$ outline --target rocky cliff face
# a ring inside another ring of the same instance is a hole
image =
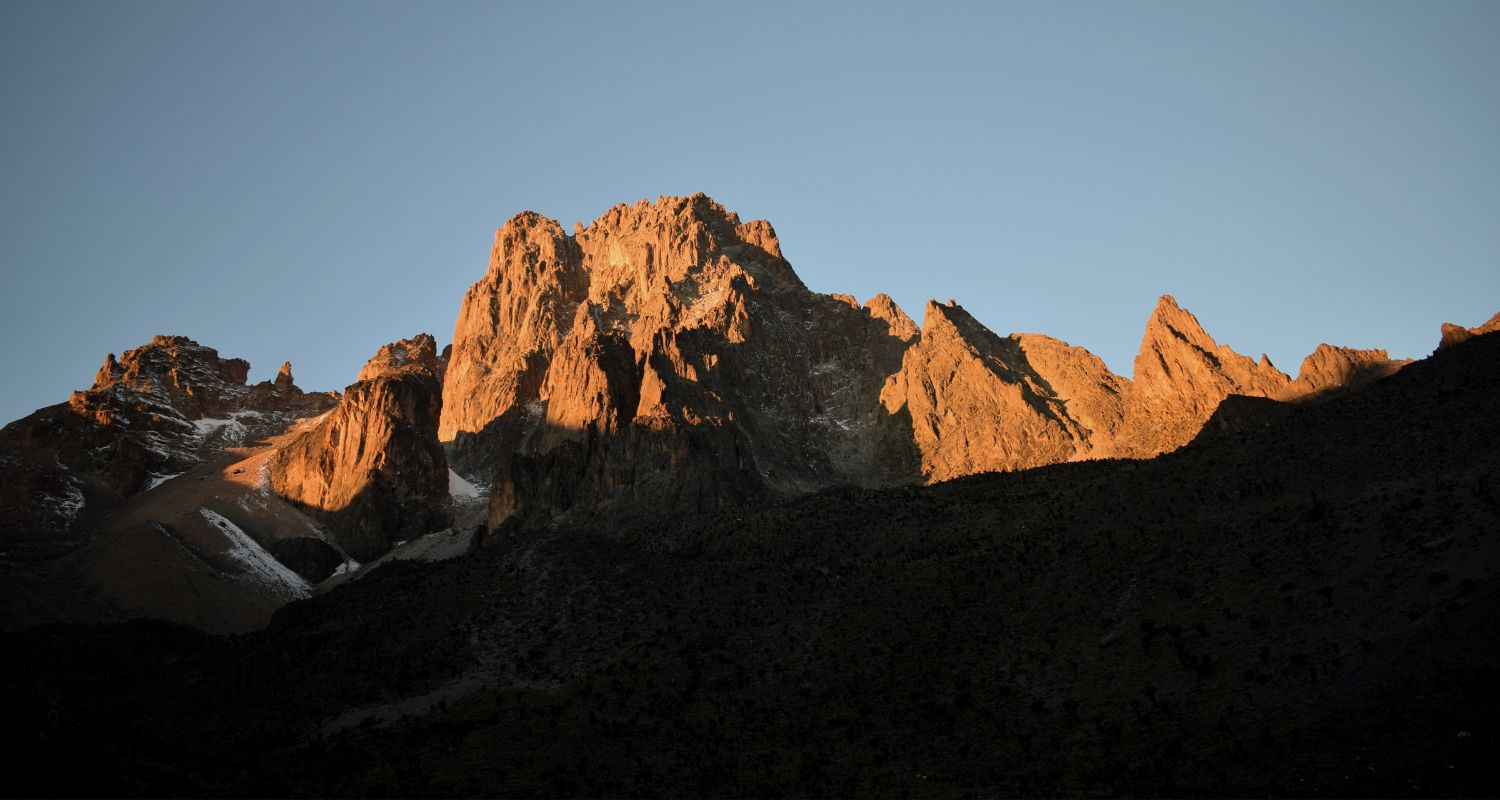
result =
[[[488,273],[467,294],[460,312],[444,386],[444,417],[440,430],[461,472],[494,474],[491,521],[546,518],[580,506],[616,505],[642,509],[694,511],[763,496],[812,490],[833,484],[883,482],[903,473],[904,452],[878,397],[886,376],[895,371],[912,334],[911,322],[885,297],[866,307],[808,291],[792,271],[768,222],[741,220],[703,195],[616,207],[569,237],[556,223],[531,213],[516,216],[497,233]]]
[[[180,336],[157,336],[148,344],[125,352],[118,360],[110,353],[90,389],[74,392],[66,405],[43,410],[6,428],[12,441],[19,446],[42,446],[55,451],[57,462],[70,470],[98,475],[116,493],[127,496],[148,488],[155,481],[187,470],[214,454],[251,437],[280,432],[290,421],[323,412],[338,400],[334,394],[302,392],[293,381],[290,363],[284,364],[276,380],[247,386],[249,364],[241,359],[220,359],[217,351]]]
[[[1441,337],[1437,350],[1441,350],[1480,335],[1500,331],[1500,313],[1497,313],[1486,322],[1476,328],[1467,328],[1451,323],[1443,323],[1441,330]]]
[[[385,346],[364,366],[335,409],[311,428],[283,446],[270,465],[269,480],[273,492],[321,521],[338,547],[360,562],[387,553],[394,543],[446,527],[450,520],[448,464],[436,437],[441,408],[441,384],[434,339],[423,334]]]
[[[145,345],[106,359],[92,387],[0,429],[0,551],[0,583],[8,586],[0,627],[54,620],[95,621],[132,611],[193,623],[211,619],[205,626],[224,631],[254,616],[263,620],[285,599],[271,586],[257,582],[234,557],[240,553],[217,530],[174,527],[183,520],[202,522],[200,502],[240,513],[240,503],[204,499],[218,490],[254,505],[257,496],[252,486],[255,475],[231,474],[223,467],[239,458],[229,450],[253,445],[333,405],[337,395],[302,392],[285,364],[275,380],[247,386],[248,364],[182,337],[160,335]],[[243,516],[272,515],[257,508]],[[171,482],[183,491],[159,488]]]
[[[1148,457],[1187,444],[1226,398],[1236,395],[1301,401],[1376,379],[1400,368],[1382,352],[1320,347],[1294,382],[1263,358],[1257,362],[1216,343],[1189,312],[1165,295],[1148,321],[1132,380],[1115,375],[1090,352],[1035,333],[998,337],[955,304],[929,304],[921,330],[884,294],[862,305],[848,295],[820,295],[807,290],[786,262],[769,222],[747,222],[702,195],[618,206],[569,235],[555,222],[527,211],[498,230],[486,275],[465,294],[445,372],[441,436],[458,471],[492,481],[490,526],[605,510],[682,513],[847,484],[871,486],[921,482],[1099,456]]]
[[[1297,379],[1276,397],[1286,400],[1306,399],[1359,388],[1371,382],[1392,375],[1411,360],[1392,360],[1385,349],[1361,350],[1324,344],[1320,344],[1302,363]]]
[[[982,471],[1011,470],[1075,459],[1110,440],[1121,419],[1121,396],[1128,383],[1109,373],[1103,362],[1088,352],[1047,337],[1028,334],[1002,338],[985,328],[951,300],[949,306],[930,302],[917,343],[905,352],[901,369],[886,382],[881,401],[891,414],[909,414],[923,480],[938,481]]]
[[[498,230],[487,273],[464,295],[452,345],[440,352],[427,334],[381,347],[344,395],[303,393],[285,363],[274,380],[247,386],[248,365],[181,337],[161,337],[104,363],[92,387],[0,430],[0,585],[8,602],[32,619],[96,619],[61,609],[46,570],[83,574],[126,609],[227,631],[260,624],[285,600],[450,522],[491,527],[698,512],[852,485],[870,487],[920,483],[1087,458],[1155,456],[1202,436],[1244,437],[1288,413],[1288,403],[1314,402],[1388,376],[1403,366],[1384,352],[1322,345],[1304,361],[1297,380],[1219,344],[1170,297],[1162,297],[1147,323],[1132,380],[1115,375],[1089,351],[1038,334],[995,335],[955,303],[928,303],[921,329],[885,294],[867,300],[810,292],[793,271],[769,222],[746,222],[703,195],[618,206],[568,235],[557,223],[528,211]],[[1500,315],[1478,328],[1444,325],[1443,348],[1500,328]]]
[[[1149,319],[1134,366],[1134,379],[1126,404],[1122,433],[1113,450],[1118,456],[1147,457],[1176,449],[1191,441],[1227,395],[1274,397],[1286,391],[1291,379],[1275,368],[1264,355],[1258,362],[1216,342],[1191,313],[1181,308],[1171,296],[1162,296]]]

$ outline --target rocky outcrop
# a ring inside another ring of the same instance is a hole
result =
[[[406,375],[414,375],[441,378],[441,371],[433,337],[429,334],[421,333],[411,339],[404,339],[382,346],[361,369],[356,378],[356,383]]]
[[[929,303],[921,330],[884,294],[861,305],[853,296],[808,291],[786,262],[769,222],[745,222],[703,195],[616,206],[589,226],[577,225],[570,236],[555,222],[527,211],[498,230],[486,275],[466,292],[450,353],[437,367],[444,375],[443,415],[438,432],[456,469],[479,479],[492,475],[489,524],[534,524],[567,513],[686,513],[846,484],[873,486],[941,480],[982,471],[1018,469],[1093,456],[1149,457],[1189,443],[1228,396],[1303,401],[1377,378],[1401,366],[1379,352],[1320,347],[1295,383],[1263,357],[1257,362],[1216,343],[1169,295],[1162,298],[1146,326],[1133,380],[1117,376],[1089,351],[1035,333],[998,337],[954,303]]]
[[[288,363],[275,380],[247,386],[248,362],[221,358],[217,351],[180,336],[157,336],[149,344],[126,351],[119,359],[109,353],[91,388],[73,393],[65,405],[44,409],[7,427],[8,437],[22,448],[40,446],[54,452],[57,463],[69,470],[97,475],[113,492],[127,496],[148,488],[159,477],[181,473],[227,447],[283,430],[291,421],[324,411],[336,402],[336,394],[302,392],[293,381]]]
[[[1187,445],[1226,397],[1233,395],[1277,397],[1286,392],[1292,380],[1274,367],[1266,356],[1257,361],[1216,343],[1191,313],[1180,307],[1170,295],[1162,296],[1149,319],[1135,363],[1132,387],[1126,404],[1122,435],[1113,450],[1116,455],[1128,457],[1149,457]]]
[[[460,472],[494,475],[490,522],[544,519],[574,509],[609,507],[689,512],[760,497],[809,491],[837,483],[883,483],[911,473],[894,423],[879,402],[880,388],[910,342],[900,335],[901,312],[886,298],[872,309],[807,290],[786,262],[769,222],[745,222],[703,195],[616,207],[568,236],[555,222],[530,213],[518,215],[497,232],[488,273],[468,291],[460,311],[444,385],[444,415],[440,431]]]
[[[220,473],[214,464],[231,464],[242,451],[333,405],[337,395],[304,392],[296,386],[287,364],[275,380],[247,386],[248,364],[182,337],[161,336],[118,357],[109,355],[91,387],[0,429],[0,549],[7,555],[0,567],[0,583],[47,586],[46,619],[96,622],[119,609],[193,623],[215,618],[207,627],[224,630],[265,620],[283,600],[257,583],[232,560],[213,556],[224,537],[216,531],[190,532],[163,523],[185,516],[198,519],[199,495],[233,494],[269,517],[274,511],[260,509],[253,475]],[[177,494],[158,489],[184,473],[195,473]]]
[[[1334,393],[1356,389],[1395,373],[1412,360],[1392,360],[1385,349],[1360,350],[1326,344],[1321,344],[1302,363],[1297,379],[1282,391],[1278,398],[1285,400],[1309,399]]]
[[[116,399],[130,398],[153,404],[155,410],[167,411],[185,419],[225,416],[237,410],[246,393],[246,380],[250,365],[242,359],[220,359],[217,351],[180,336],[157,336],[147,345],[127,351],[118,362],[111,352],[97,374],[92,389],[74,394],[75,400],[92,395]]]
[[[880,396],[887,411],[909,413],[913,439],[921,458],[921,477],[932,482],[983,471],[1010,470],[1069,460],[1090,452],[1097,442],[1107,441],[1119,423],[1122,381],[1109,374],[1101,361],[1085,351],[1045,337],[1025,334],[1002,339],[981,325],[959,306],[929,303],[918,343],[906,351],[901,370],[887,381]]]
[[[572,320],[574,308],[587,290],[578,246],[555,222],[527,212],[514,218],[498,231],[486,276],[469,289],[461,305],[444,382],[444,409],[438,433],[444,442],[457,440],[460,448],[482,433],[504,413],[536,398],[547,362],[562,340],[563,326]]]
[[[1441,330],[1441,338],[1437,350],[1441,350],[1475,337],[1500,330],[1500,313],[1497,313],[1486,322],[1476,328],[1467,328],[1451,323],[1443,323]]]
[[[914,321],[886,294],[882,293],[873,297],[865,303],[864,307],[873,318],[886,324],[889,334],[904,342],[910,342],[919,336],[919,330]]]
[[[357,560],[365,561],[386,553],[394,543],[447,527],[451,517],[447,461],[436,437],[441,409],[441,386],[433,337],[423,334],[385,346],[359,371],[359,380],[347,389],[337,407],[312,427],[283,446],[268,470],[272,491],[322,522],[336,546]]]
[[[1015,341],[1029,369],[1055,400],[1062,404],[1065,412],[1085,433],[1084,441],[1088,446],[1078,449],[1077,458],[1105,452],[1120,435],[1124,423],[1125,401],[1132,387],[1131,381],[1112,373],[1102,359],[1085,349],[1043,335],[1033,334],[1012,334],[1010,338]]]

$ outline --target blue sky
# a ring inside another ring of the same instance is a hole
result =
[[[463,290],[483,274],[494,229],[523,208],[585,224],[616,203],[703,190],[745,217],[771,219],[798,274],[819,292],[891,293],[919,322],[926,298],[955,298],[996,332],[1043,332],[1089,348],[1126,375],[1156,296],[1172,292],[1220,341],[1252,356],[1264,352],[1289,373],[1320,341],[1426,355],[1446,319],[1475,326],[1500,307],[1500,3],[1493,2],[753,4],[23,2],[0,3],[0,325],[10,346],[0,416],[9,421],[88,385],[102,359],[162,333],[183,334],[251,362],[258,381],[289,358],[304,388],[341,389],[380,344],[425,330],[448,342]]]

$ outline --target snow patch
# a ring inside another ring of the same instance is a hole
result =
[[[263,495],[269,495],[271,491],[270,463],[270,459],[268,458],[261,463],[257,476],[257,482],[253,489]]]
[[[450,496],[456,499],[478,499],[482,494],[480,489],[450,468],[448,472]]]
[[[205,418],[193,421],[192,425],[197,431],[200,441],[206,440],[210,437],[221,432],[225,439],[236,442],[242,440],[248,431],[241,419],[248,418],[260,418],[262,413],[251,410],[234,411],[228,418]]]
[[[236,436],[243,433],[245,427],[235,418],[204,418],[197,420],[193,423],[199,434],[200,438],[205,439],[227,428],[226,436]]]
[[[56,510],[71,524],[77,517],[85,505],[85,498],[80,488],[74,479],[70,475],[66,487],[66,494],[57,500]]]
[[[168,481],[180,476],[185,473],[163,474],[153,472],[148,474],[149,481],[145,491],[149,491]]]
[[[354,572],[361,568],[361,564],[350,557],[340,564],[335,570],[330,577],[342,575]]]
[[[300,576],[277,560],[257,542],[231,521],[206,507],[200,509],[200,514],[231,541],[231,547],[225,553],[228,557],[242,565],[247,576],[256,581],[267,585],[289,599],[301,599],[311,595],[311,586]]]

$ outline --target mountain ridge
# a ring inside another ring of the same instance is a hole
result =
[[[295,387],[289,363],[273,381],[245,386],[248,365],[183,337],[159,337],[117,360],[110,354],[92,387],[75,395],[45,426],[23,421],[5,427],[6,446],[34,453],[0,470],[13,476],[7,538],[35,547],[39,564],[84,548],[112,523],[112,506],[128,499],[133,542],[187,541],[175,526],[200,530],[210,565],[222,545],[181,487],[150,493],[224,453],[219,471],[190,478],[223,488],[202,509],[223,516],[314,585],[383,559],[408,541],[464,535],[452,527],[482,525],[490,534],[565,523],[690,515],[777,501],[836,487],[922,485],[992,471],[1022,470],[1077,459],[1148,458],[1180,448],[1206,431],[1239,430],[1278,411],[1239,400],[1319,403],[1396,373],[1406,364],[1381,351],[1319,345],[1293,380],[1263,357],[1258,361],[1218,344],[1192,313],[1164,294],[1147,318],[1131,377],[1117,375],[1085,348],[1036,333],[996,335],[955,301],[927,302],[920,327],[887,294],[860,303],[852,296],[811,292],[784,256],[772,224],[744,220],[704,194],[617,205],[569,235],[558,222],[530,210],[515,215],[497,230],[485,274],[463,294],[451,344],[441,350],[428,334],[386,345],[343,393],[308,394]],[[1443,348],[1484,333],[1445,324]],[[190,565],[190,572],[240,579],[236,566]],[[106,578],[105,595],[133,596]],[[72,455],[50,464],[55,445]]]

